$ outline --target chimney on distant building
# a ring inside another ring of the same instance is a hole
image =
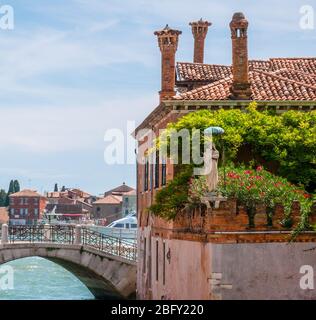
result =
[[[176,76],[175,65],[175,56],[177,49],[178,45],[178,41],[179,35],[183,32],[171,29],[167,24],[164,29],[160,31],[156,31],[154,34],[158,37],[158,44],[162,55],[161,70],[161,91],[159,92],[160,96],[160,101],[173,97],[176,94],[175,89],[175,80]]]
[[[247,36],[248,22],[245,17],[243,13],[239,12],[234,14],[232,20],[230,24],[232,43],[232,61],[233,83],[231,90],[232,95],[232,99],[239,100],[249,100],[251,97],[251,91],[248,73],[248,51]]]
[[[190,25],[192,29],[192,33],[194,37],[194,63],[204,63],[204,50],[205,40],[208,30],[209,26],[213,24],[207,21],[203,21],[202,18],[198,21],[196,22],[192,22],[188,25]]]

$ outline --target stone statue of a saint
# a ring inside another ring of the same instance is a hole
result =
[[[216,148],[215,144],[213,142],[209,151],[204,153],[204,161],[211,162],[205,165],[208,169],[206,173],[206,181],[208,188],[210,192],[214,191],[217,187],[218,183],[218,166],[219,152]]]

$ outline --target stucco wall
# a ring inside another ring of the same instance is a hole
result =
[[[299,273],[302,265],[309,265],[316,269],[316,250],[309,250],[316,247],[316,243],[244,243],[222,244],[161,238],[150,234],[150,228],[144,228],[140,235],[137,289],[138,299],[200,299],[204,300],[211,299],[217,300],[246,299],[316,299],[316,290],[301,290],[300,285],[300,280],[303,275]],[[158,239],[158,282],[156,278],[156,243]],[[147,242],[146,257],[146,267],[144,268],[144,238]],[[164,241],[166,248],[165,253],[167,257],[163,258],[163,245]],[[163,281],[163,271],[165,263],[165,285]]]
[[[218,290],[214,288],[222,299],[316,299],[316,290],[302,290],[300,287],[300,280],[303,275],[299,273],[302,265],[311,265],[316,271],[316,250],[309,250],[316,247],[316,243],[272,243],[250,244],[212,244],[212,272],[221,274],[220,285],[224,287]],[[232,288],[228,288],[231,284]]]

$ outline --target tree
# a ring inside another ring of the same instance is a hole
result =
[[[59,184],[55,183],[54,190],[54,192],[58,192],[58,185]]]
[[[64,185],[61,190],[61,192],[65,192],[66,191],[66,187]]]
[[[14,192],[19,192],[20,190],[20,185],[18,180],[14,180],[13,185],[14,188]]]
[[[6,206],[6,202],[7,194],[4,189],[1,189],[0,192],[0,207],[4,207]]]
[[[14,182],[14,180],[11,180],[10,182],[8,191],[6,197],[5,206],[9,206],[10,202],[10,200],[9,196],[14,193],[15,193]]]

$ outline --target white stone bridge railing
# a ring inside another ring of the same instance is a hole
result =
[[[102,234],[96,231],[91,230],[87,227],[79,225],[76,226],[72,225],[55,225],[9,226],[5,224],[1,226],[1,244],[28,243],[56,243],[72,245],[83,245],[111,255],[118,256],[133,261],[137,261],[137,249],[136,242],[123,239]]]

